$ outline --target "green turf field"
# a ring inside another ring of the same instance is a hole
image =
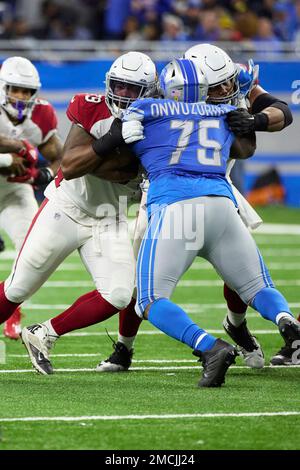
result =
[[[283,343],[273,324],[262,319],[250,308],[248,324],[264,348],[267,366],[262,371],[245,368],[240,357],[229,370],[224,387],[217,389],[200,389],[196,387],[200,376],[200,368],[188,348],[165,336],[146,322],[142,325],[136,342],[133,366],[131,372],[116,374],[101,374],[93,371],[96,364],[111,353],[111,343],[106,334],[105,327],[116,338],[118,316],[104,323],[68,335],[57,342],[51,358],[57,373],[52,376],[40,376],[33,371],[21,343],[5,339],[6,351],[6,364],[0,364],[0,449],[173,449],[299,449],[300,409],[300,367],[269,368],[268,363],[270,358]],[[222,283],[206,262],[197,260],[176,290],[174,300],[184,307],[195,321],[216,335],[225,338],[221,324],[226,311],[222,293]],[[58,314],[79,296],[93,288],[88,275],[84,270],[77,255],[72,255],[39,292],[25,304],[24,325],[45,320]],[[279,289],[285,294],[295,315],[300,311],[300,235],[256,234],[256,239]],[[267,222],[300,224],[300,211],[283,208],[272,208],[260,211]],[[9,250],[0,255],[0,275],[3,280],[8,273],[12,262]]]

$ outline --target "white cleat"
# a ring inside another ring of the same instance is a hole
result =
[[[46,326],[42,324],[36,324],[23,328],[21,334],[22,342],[26,348],[33,366],[39,374],[48,375],[53,374],[53,368],[51,363],[49,359],[49,352],[53,344],[53,337],[52,342],[49,336],[48,330]]]
[[[258,343],[257,342],[258,348],[250,352],[243,348],[238,348],[239,355],[243,358],[245,363],[248,367],[256,369],[260,369],[264,367],[265,363],[264,355],[262,350]]]

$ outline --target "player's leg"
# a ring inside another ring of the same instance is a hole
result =
[[[240,298],[237,293],[224,284],[224,297],[227,303],[227,314],[223,321],[223,326],[226,332],[239,347],[239,351],[244,360],[246,365],[252,368],[262,368],[264,365],[264,355],[261,347],[256,338],[252,335],[247,326],[246,314],[247,306]]]
[[[188,201],[182,201],[171,205],[153,214],[140,249],[137,266],[137,287],[138,293],[136,309],[139,315],[143,315],[155,326],[168,335],[189,346],[194,350],[194,354],[201,358],[203,363],[203,376],[198,385],[210,387],[222,385],[228,367],[234,362],[235,348],[227,343],[210,335],[191,320],[184,310],[169,299],[178,281],[193,261],[204,242],[204,207],[203,198],[196,198]]]
[[[225,281],[232,289],[236,291],[244,302],[251,305],[255,309],[266,319],[270,320],[277,325],[281,334],[290,345],[295,340],[300,339],[300,323],[294,318],[284,297],[274,286],[263,260],[254,240],[246,228],[241,221],[232,203],[224,198],[210,198],[211,209],[208,214],[218,214],[220,219],[223,214],[224,233],[216,243],[214,240],[206,247],[206,257],[215,267]]]
[[[136,336],[142,320],[135,312],[136,294],[136,290],[135,288],[132,301],[127,307],[119,312],[119,329],[117,342],[113,342],[113,353],[105,360],[100,362],[97,367],[97,371],[102,372],[122,372],[127,370],[130,366],[133,353],[133,347]],[[142,198],[133,233],[133,248],[135,259],[137,259],[139,248],[145,232],[147,225],[146,198],[146,192],[143,192]]]
[[[272,365],[285,365],[289,366],[294,365],[300,365],[300,342],[294,344],[294,347],[287,342],[284,343],[284,344],[276,354],[271,358],[270,363]],[[298,321],[300,322],[300,314],[298,317]]]
[[[1,285],[0,302],[0,318],[4,320],[5,315],[9,316],[8,310],[15,308],[35,293],[55,270],[67,256],[79,246],[82,240],[78,237],[77,224],[64,213],[54,202],[45,200],[34,218],[23,245],[17,257],[11,274],[5,283]],[[22,329],[22,340],[35,367],[39,365],[50,370],[51,366],[48,359],[48,353],[53,339],[43,325],[38,324]]]
[[[0,216],[0,225],[5,231],[15,246],[17,252],[20,250],[32,220],[38,209],[38,205],[34,196],[32,186],[25,184],[18,186],[13,192],[5,196],[4,206]],[[17,340],[20,336],[21,328],[21,309],[19,306],[4,324],[3,332],[6,337]]]
[[[96,290],[80,296],[68,309],[55,317],[45,322],[41,325],[54,340],[69,332],[99,323],[107,319],[131,302],[134,281],[135,263],[130,239],[127,230],[126,222],[115,224],[106,225],[104,220],[95,229],[79,226],[79,232],[88,232],[88,236],[84,243],[82,235],[79,252],[84,264],[91,275],[96,286]],[[49,367],[44,367],[36,362],[35,367],[42,373],[46,374],[53,373],[53,368],[49,373]],[[41,344],[46,343],[44,338]]]

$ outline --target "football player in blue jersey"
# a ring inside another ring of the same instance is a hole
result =
[[[137,312],[167,334],[190,346],[203,363],[203,374],[198,386],[212,387],[222,385],[228,367],[233,363],[236,352],[235,348],[227,343],[210,335],[193,322],[182,309],[169,300],[178,281],[197,255],[209,260],[229,286],[239,294],[243,301],[259,311],[263,317],[278,324],[280,332],[289,340],[300,339],[300,323],[294,319],[283,296],[274,286],[256,244],[237,213],[235,197],[225,176],[227,159],[231,156],[246,158],[252,155],[255,149],[254,134],[250,133],[235,139],[225,119],[234,108],[226,104],[213,105],[203,103],[207,96],[208,84],[200,67],[190,60],[177,60],[170,63],[163,71],[160,78],[161,87],[165,100],[138,100],[130,106],[124,114],[123,120],[142,122],[144,127],[144,138],[133,144],[133,149],[147,172],[150,182],[147,204],[148,208],[149,224],[140,249],[137,267],[137,285],[138,289]],[[92,147],[98,153],[98,142]]]
[[[279,132],[291,124],[293,119],[287,103],[268,93],[259,83],[259,66],[254,64],[250,59],[247,65],[237,64],[239,95],[234,94],[236,87],[232,78],[232,60],[225,51],[216,46],[209,44],[198,44],[188,49],[183,57],[197,61],[205,73],[209,83],[208,100],[213,103],[226,103],[234,101],[239,109],[231,113],[228,120],[231,129],[238,134],[253,131]],[[246,318],[247,305],[241,300],[237,293],[233,291],[225,283],[224,288],[224,295],[227,302],[228,312],[223,323],[225,330],[238,345],[247,365],[251,367],[264,367],[264,358],[261,348],[256,339],[250,333],[247,327]],[[244,222],[249,228],[254,229],[262,222],[243,197],[235,192],[235,196],[238,200],[240,213]],[[293,365],[299,362],[292,357],[295,350],[292,343],[286,341],[284,346],[271,359],[271,365]],[[228,165],[227,172],[228,177],[234,163],[232,160]]]

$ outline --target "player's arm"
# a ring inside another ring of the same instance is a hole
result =
[[[73,124],[67,138],[64,146],[61,167],[65,179],[71,179],[91,173],[98,177],[112,181],[127,181],[129,176],[132,178],[132,171],[126,166],[131,162],[131,158],[129,154],[124,152],[115,153],[113,159],[109,158],[111,152],[119,146],[124,144],[124,140],[122,134],[122,126],[120,121],[115,120],[107,134],[96,140],[80,126]]]
[[[10,175],[20,176],[24,175],[26,173],[27,169],[25,165],[25,160],[21,157],[16,154],[12,154],[6,153],[8,154],[0,154],[0,174],[4,176],[12,176]]]
[[[279,131],[288,126],[292,123],[293,119],[290,109],[286,103],[271,95],[258,85],[250,92],[250,113],[245,109],[238,109],[228,114],[228,123],[231,130],[236,134],[242,135],[251,132],[263,131],[272,132]]]
[[[0,133],[0,153],[18,153],[24,146],[23,142],[20,140],[8,138],[4,135]]]
[[[92,146],[92,142],[95,140],[90,134],[77,124],[72,124],[71,128],[68,135],[63,148],[61,167],[65,179],[67,180],[83,176],[92,171],[101,163],[101,157],[95,153]]]
[[[61,162],[62,154],[62,148],[63,148],[61,140],[57,134],[53,134],[45,143],[41,144],[38,148],[40,152],[46,160],[50,163],[49,167],[55,175],[56,174]]]
[[[279,131],[290,125],[293,121],[293,117],[291,112],[288,106],[285,102],[270,94],[261,87],[257,85],[251,92],[249,97],[250,105],[250,111],[253,115],[260,114],[264,114],[267,116],[267,120],[265,120],[267,124],[266,129],[262,129],[270,132],[274,132]]]
[[[28,141],[24,140],[11,139],[1,134],[0,137],[0,174],[7,176],[20,177],[26,174],[28,170],[28,166],[30,166],[37,161],[37,154],[36,150]]]
[[[254,132],[246,135],[238,136],[237,135],[231,147],[230,152],[230,158],[239,159],[246,159],[254,155],[256,148],[256,137]]]

